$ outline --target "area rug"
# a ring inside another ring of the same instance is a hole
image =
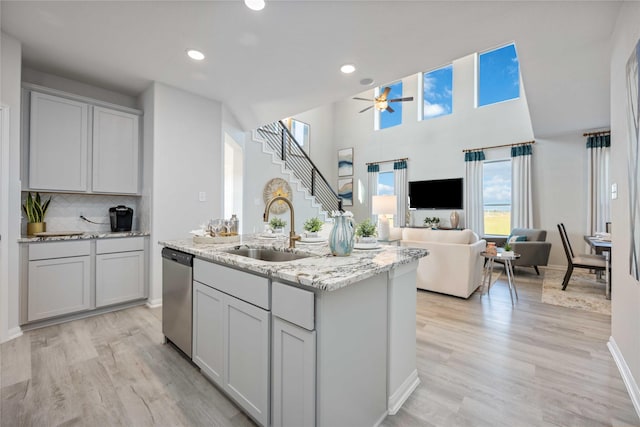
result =
[[[574,270],[565,292],[561,290],[565,270],[545,269],[543,282],[542,297],[542,302],[549,304],[579,309],[604,314],[611,315],[611,301],[605,298],[605,284],[604,280],[598,280],[595,274],[590,273],[586,270]]]

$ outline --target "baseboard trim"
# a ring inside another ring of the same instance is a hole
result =
[[[640,418],[640,389],[631,372],[614,338],[611,336],[607,344],[610,351],[621,375],[630,397],[637,414]]]
[[[162,298],[157,298],[159,299],[148,299],[146,303],[146,306],[149,308],[156,308],[162,306]]]
[[[377,427],[381,425],[389,414],[388,411],[385,411],[382,415],[376,422],[373,427]]]
[[[18,326],[19,327],[15,327],[8,330],[6,335],[0,342],[1,343],[7,342],[17,338],[23,335],[22,329]]]
[[[388,403],[388,415],[395,415],[400,409],[405,402],[420,383],[420,378],[419,380],[417,369],[412,372],[398,388],[393,393],[389,398]]]

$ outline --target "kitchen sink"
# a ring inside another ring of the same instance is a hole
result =
[[[240,248],[227,251],[227,253],[247,257],[254,259],[271,262],[284,262],[296,260],[310,257],[314,255],[300,253],[288,252],[265,248]]]

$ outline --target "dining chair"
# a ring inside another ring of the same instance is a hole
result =
[[[601,255],[581,254],[575,255],[573,251],[569,240],[566,231],[564,224],[561,223],[557,225],[568,262],[567,270],[563,279],[562,290],[565,290],[571,277],[574,268],[581,268],[599,271],[604,271],[608,288],[609,275],[608,268],[608,262],[606,258]]]

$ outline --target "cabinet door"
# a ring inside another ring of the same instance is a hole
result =
[[[315,425],[316,355],[316,332],[307,330],[273,316],[273,372],[272,382],[273,392],[272,407],[273,427],[303,427]]]
[[[224,312],[225,318],[224,326],[225,358],[224,389],[257,421],[264,426],[268,426],[269,418],[269,376],[270,354],[269,347],[270,313],[255,306],[229,296],[225,296],[226,303]]]
[[[213,381],[222,388],[224,384],[223,380],[224,358],[223,336],[224,329],[223,325],[224,315],[224,294],[210,287],[194,281],[193,286],[193,362]]]
[[[88,137],[88,104],[31,91],[29,166],[29,185],[30,189],[72,191],[87,191]]]
[[[144,298],[144,251],[128,252],[96,255],[96,307],[100,307],[113,304]]]
[[[135,194],[139,192],[138,184],[139,170],[139,140],[138,123],[139,119],[137,115],[127,113],[100,107],[93,107],[93,175],[92,188],[93,192],[126,193]]]
[[[64,258],[29,261],[28,300],[28,313],[27,320],[32,321],[74,312],[91,309],[90,294],[90,256]]]

